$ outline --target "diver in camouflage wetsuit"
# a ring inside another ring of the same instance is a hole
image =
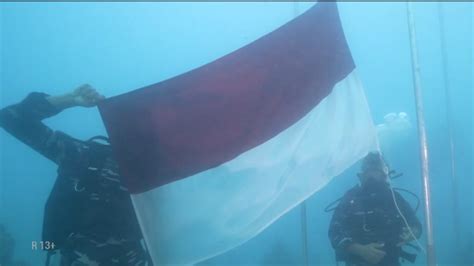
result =
[[[83,85],[72,92],[61,96],[52,96],[42,93],[31,93],[23,101],[0,110],[0,125],[12,135],[58,165],[58,177],[46,204],[43,226],[43,240],[54,244],[56,253],[59,249],[61,256],[61,265],[150,265],[149,257],[144,246],[143,238],[132,205],[129,193],[121,183],[120,177],[117,173],[117,162],[113,159],[110,146],[93,140],[81,141],[73,138],[59,131],[53,131],[40,121],[57,114],[63,110],[74,106],[93,107],[104,98],[88,85]]]
[[[420,237],[422,230],[422,226],[415,213],[406,200],[398,193],[391,190],[388,182],[389,174],[388,168],[380,152],[369,153],[364,159],[361,171],[358,175],[361,183],[348,191],[343,197],[336,209],[331,221],[328,234],[332,245],[336,252],[336,258],[346,262],[346,266],[400,266],[399,258],[401,258],[414,262],[415,256],[402,250],[402,246],[413,240]],[[406,220],[406,225],[403,220],[403,216]]]

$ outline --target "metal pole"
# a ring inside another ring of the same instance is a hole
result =
[[[415,26],[411,2],[407,2],[407,13],[409,30],[409,34],[411,50],[411,56],[415,97],[416,104],[417,120],[418,129],[420,146],[419,145],[420,153],[421,165],[425,215],[427,242],[427,266],[436,266],[435,248],[434,244],[433,229],[431,206],[431,201],[429,177],[429,170],[428,149],[426,132],[424,116],[422,96],[421,86],[420,69],[417,50],[416,41]]]
[[[301,215],[300,220],[301,218],[301,229],[302,243],[303,255],[304,265],[307,266],[309,265],[308,253],[308,249],[307,228],[307,216],[306,205],[306,201],[303,201],[301,205]],[[299,4],[296,0],[293,3],[293,17],[296,18],[299,14]]]
[[[440,29],[440,34],[441,54],[445,95],[446,107],[447,120],[448,134],[450,153],[450,165],[452,186],[453,216],[453,224],[455,236],[455,243],[459,243],[460,237],[459,233],[459,229],[456,223],[458,221],[459,213],[459,205],[457,196],[458,194],[458,187],[456,175],[455,154],[455,148],[453,136],[452,113],[449,81],[448,72],[448,65],[446,47],[445,37],[444,32],[444,18],[442,8],[442,4],[440,1],[438,4],[438,10]]]
[[[306,206],[306,202],[303,202],[301,205],[301,218],[302,238],[302,243],[303,253],[304,265],[308,266],[309,264],[308,258],[307,239],[307,217]]]

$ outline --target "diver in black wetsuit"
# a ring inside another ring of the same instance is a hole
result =
[[[77,140],[59,131],[53,131],[40,121],[57,114],[67,108],[78,106],[93,107],[104,98],[88,85],[83,85],[72,92],[61,96],[52,96],[42,93],[31,93],[23,101],[0,110],[0,126],[12,135],[58,165],[58,177],[46,204],[43,225],[43,240],[54,244],[55,251],[59,250],[61,255],[61,265],[108,265],[150,265],[140,229],[132,205],[128,190],[121,183],[121,179],[117,172],[117,162],[113,159],[110,146],[92,139],[88,141]]]
[[[420,237],[422,228],[420,223],[411,207],[399,193],[391,191],[388,182],[388,169],[380,153],[371,153],[364,158],[359,176],[361,184],[353,188],[346,193],[337,207],[330,223],[329,236],[331,243],[336,252],[337,260],[345,261],[347,266],[366,266],[370,265],[389,266],[398,266],[400,257],[408,257],[406,252],[402,250],[401,246],[416,238]],[[394,202],[394,196],[401,213],[406,218],[409,228],[405,223]]]

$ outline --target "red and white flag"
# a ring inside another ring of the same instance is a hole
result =
[[[224,252],[241,244],[255,236],[284,214],[326,185],[329,181],[376,147],[376,133],[361,83],[357,76],[354,63],[341,26],[336,3],[318,3],[303,14],[269,34],[217,60],[171,79],[106,100],[99,107],[126,185],[132,193],[132,200],[147,244],[155,264],[193,264]]]

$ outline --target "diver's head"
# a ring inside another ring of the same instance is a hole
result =
[[[358,176],[363,187],[368,184],[375,182],[381,184],[386,184],[388,180],[389,173],[389,169],[382,156],[379,152],[371,152],[363,159],[361,167],[361,171]]]

